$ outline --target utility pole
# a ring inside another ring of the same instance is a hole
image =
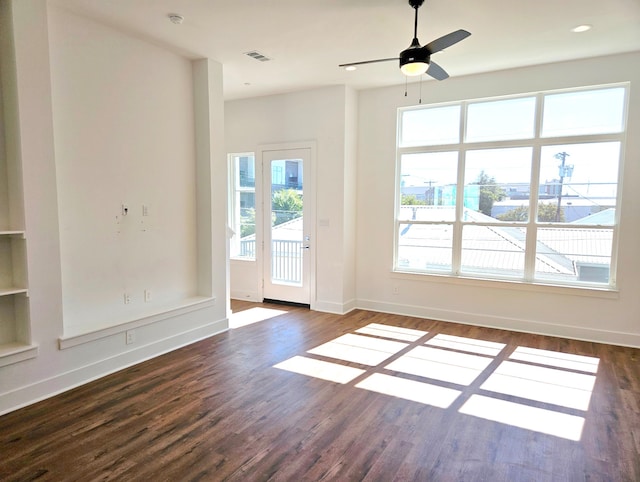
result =
[[[571,177],[573,171],[574,165],[565,165],[566,158],[570,155],[566,152],[561,152],[554,155],[555,158],[561,160],[561,164],[559,166],[559,187],[558,198],[555,221],[558,222],[560,221],[561,206],[563,185],[564,177]]]

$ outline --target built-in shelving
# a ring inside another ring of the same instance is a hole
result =
[[[26,239],[24,216],[24,208],[19,127],[16,99],[16,80],[13,74],[15,66],[15,55],[12,43],[7,40],[11,38],[12,24],[7,16],[0,16],[0,29],[5,35],[0,35],[0,367],[19,362],[37,356],[37,347],[32,344],[29,310]]]
[[[24,231],[16,230],[1,230],[0,235],[0,366],[16,363],[37,356],[37,348],[31,344],[30,334],[28,292],[26,270],[26,241]]]

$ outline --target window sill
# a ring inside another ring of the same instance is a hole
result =
[[[445,283],[454,285],[498,289],[506,289],[520,291],[545,293],[546,294],[558,294],[572,296],[594,297],[610,299],[619,299],[619,290],[610,287],[588,286],[572,286],[548,283],[534,282],[527,282],[516,280],[497,280],[482,278],[477,278],[470,276],[455,276],[446,274],[428,273],[422,273],[396,270],[391,272],[391,278],[396,279],[403,279],[415,281],[425,281],[437,283]]]

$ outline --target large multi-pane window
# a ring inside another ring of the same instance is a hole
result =
[[[620,196],[618,187],[625,130],[627,85],[613,85],[569,91],[549,92],[495,99],[486,99],[400,109],[399,116],[395,270],[399,271],[570,285],[615,287],[615,243],[617,227],[616,211]]]
[[[255,157],[253,153],[229,154],[230,174],[230,182],[229,191],[230,195],[229,206],[229,223],[235,234],[231,237],[230,250],[231,258],[255,260],[256,246],[256,224],[255,173]]]

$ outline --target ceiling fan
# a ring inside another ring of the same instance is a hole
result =
[[[408,0],[409,5],[415,10],[414,31],[414,36],[410,46],[401,52],[398,57],[372,60],[341,64],[339,67],[353,67],[359,65],[390,61],[399,60],[400,69],[406,76],[414,76],[421,75],[425,73],[438,80],[443,80],[449,77],[446,71],[436,63],[431,60],[431,55],[440,51],[457,43],[471,35],[468,31],[461,29],[450,33],[435,40],[424,46],[420,45],[417,36],[418,10],[424,2],[424,0]]]

